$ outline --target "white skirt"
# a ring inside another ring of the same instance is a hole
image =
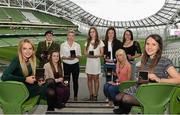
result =
[[[87,74],[91,74],[96,75],[101,73],[101,65],[100,58],[87,58],[86,67],[85,71]]]

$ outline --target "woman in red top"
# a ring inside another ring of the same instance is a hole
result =
[[[131,73],[132,73],[131,70],[131,65],[128,61],[126,55],[125,57],[125,53],[124,50],[120,49],[116,52],[117,63],[116,66],[116,73],[118,78],[117,82],[120,83],[125,81],[130,80],[131,76],[130,72]]]
[[[130,80],[132,71],[131,66],[132,65],[128,62],[126,54],[124,50],[122,49],[120,49],[116,51],[116,57],[117,61],[116,66],[116,73],[115,73],[117,77],[117,78],[116,82],[111,81],[107,82],[104,86],[104,93],[106,97],[107,97],[109,101],[109,105],[111,106],[112,105],[112,101],[113,101],[115,106],[117,104],[114,102],[115,98],[115,97],[119,92],[119,84],[125,81],[126,81]]]

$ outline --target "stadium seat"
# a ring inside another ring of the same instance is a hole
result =
[[[122,91],[125,89],[126,89],[136,84],[136,81],[132,80],[124,82],[122,82],[119,86],[119,90]]]
[[[29,94],[29,93],[26,87],[23,83],[15,81],[0,81],[0,106],[2,109],[4,114],[22,114],[24,112],[28,112],[33,109],[33,108],[37,103],[39,99],[39,96],[34,96],[36,97],[30,98],[28,100]]]
[[[180,86],[177,86],[175,91],[170,101],[170,114],[180,114]]]
[[[173,95],[174,92],[176,88],[176,85],[163,83],[150,83],[148,84],[144,84],[139,87],[137,93],[136,92],[136,97],[140,103],[140,107],[134,106],[133,107],[131,111],[132,114],[135,114],[135,112],[146,114],[163,114],[165,111],[168,103]]]

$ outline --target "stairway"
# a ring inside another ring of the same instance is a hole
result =
[[[48,111],[47,110],[46,114],[69,114],[67,115],[76,114],[80,115],[95,114],[99,114],[97,115],[103,114],[101,115],[106,114],[113,114],[113,107],[106,106],[107,102],[101,101],[95,101],[97,102],[93,101],[72,101],[67,103],[65,108],[59,109],[54,109],[56,110],[52,112]]]
[[[47,111],[46,114],[52,114],[69,115],[74,114],[79,115],[96,114],[100,115],[100,114],[104,115],[105,114],[113,114],[113,107],[110,107],[106,106],[107,102],[105,102],[106,98],[104,95],[103,90],[103,86],[105,82],[105,77],[102,77],[102,75],[100,75],[101,77],[99,78],[100,84],[100,86],[98,96],[98,101],[83,101],[88,99],[86,98],[90,96],[89,95],[87,84],[87,78],[85,73],[81,73],[80,75],[79,82],[79,86],[78,101],[74,101],[73,98],[73,87],[71,86],[71,95],[69,100],[66,104],[66,107],[61,109],[56,109],[54,110],[56,111],[52,112]],[[41,110],[45,110],[47,109],[43,109]],[[72,84],[72,83],[69,84],[73,85]],[[72,82],[72,80],[70,81]],[[47,108],[46,106],[45,108]],[[38,113],[37,111],[36,113]],[[39,113],[41,113],[40,111]]]

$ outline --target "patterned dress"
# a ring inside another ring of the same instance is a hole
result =
[[[168,74],[167,69],[171,66],[173,66],[172,61],[166,58],[162,57],[161,58],[158,63],[154,69],[154,74],[158,76],[157,77],[165,79],[168,79]],[[135,85],[125,90],[124,92],[127,94],[135,96],[135,94],[138,89],[138,84]],[[152,62],[153,61],[149,58],[146,65],[144,67],[144,71],[147,71],[149,66]]]

